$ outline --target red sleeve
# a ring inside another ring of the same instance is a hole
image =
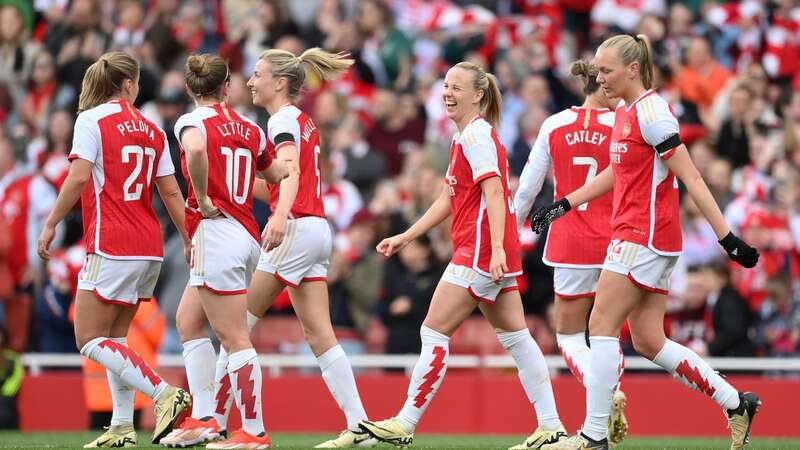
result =
[[[257,158],[256,163],[256,167],[258,171],[263,171],[268,169],[272,165],[273,159],[267,151],[263,151]]]

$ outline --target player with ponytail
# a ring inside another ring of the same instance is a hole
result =
[[[671,272],[682,250],[678,180],[683,182],[689,195],[709,222],[723,247],[731,259],[748,268],[756,265],[759,253],[732,233],[713,197],[693,163],[680,137],[678,123],[665,100],[652,89],[653,69],[648,41],[645,36],[616,35],[604,41],[596,52],[594,64],[598,72],[597,82],[608,97],[620,97],[624,103],[617,108],[610,140],[610,165],[591,181],[552,204],[536,211],[532,218],[532,229],[540,232],[550,223],[568,213],[574,216],[587,201],[589,210],[595,200],[613,189],[613,213],[611,219],[611,240],[599,279],[593,309],[589,320],[590,362],[586,378],[587,398],[587,414],[580,433],[566,441],[543,447],[551,450],[608,449],[608,424],[614,394],[621,372],[619,336],[623,323],[628,322],[634,347],[640,354],[663,368],[687,386],[709,396],[723,409],[730,423],[733,450],[743,448],[748,440],[751,423],[760,403],[756,394],[739,392],[693,351],[665,337],[663,324]]]
[[[429,310],[420,330],[422,346],[420,357],[413,370],[406,400],[397,416],[380,422],[363,421],[361,426],[378,439],[400,446],[411,445],[417,424],[438,390],[447,371],[450,338],[477,306],[496,330],[498,340],[513,357],[518,368],[520,380],[530,402],[535,405],[538,427],[526,442],[513,448],[528,448],[527,442],[535,442],[537,446],[566,439],[567,435],[558,416],[544,356],[527,328],[516,279],[522,272],[516,215],[509,185],[510,172],[506,152],[494,128],[500,119],[501,97],[496,78],[476,64],[461,61],[447,72],[444,82],[443,99],[447,115],[458,128],[450,148],[450,163],[441,193],[424,215],[405,232],[385,239],[377,247],[378,252],[389,257],[452,215],[453,256],[433,295]]]

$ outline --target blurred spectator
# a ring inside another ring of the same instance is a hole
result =
[[[753,315],[742,297],[730,283],[730,274],[727,261],[723,259],[718,259],[699,270],[707,279],[709,290],[707,297],[707,302],[711,315],[712,329],[708,330],[706,337],[709,356],[734,356],[738,357],[753,356],[754,350],[750,337],[750,333],[753,322]]]
[[[27,160],[25,166],[27,172],[35,171],[45,167],[48,162],[58,163],[65,177],[68,170],[69,164],[67,157],[71,149],[75,116],[72,111],[67,109],[59,109],[50,115],[44,136],[32,140],[28,146],[26,153]],[[57,179],[59,185],[63,180]]]
[[[405,155],[408,151],[408,144],[422,144],[424,140],[424,132],[425,114],[410,95],[397,95],[392,90],[379,90],[375,95],[372,112],[376,124],[369,132],[366,139],[370,146],[384,155],[388,164],[388,175],[395,176],[400,172]]]
[[[35,57],[32,71],[25,96],[22,100],[18,109],[19,117],[18,121],[24,128],[21,134],[39,136],[45,132],[49,116],[53,110],[76,107],[76,92],[71,86],[60,84],[56,77],[56,68],[52,57],[49,53],[42,51]]]
[[[519,117],[518,125],[519,135],[517,139],[513,144],[509,153],[509,162],[511,171],[515,176],[519,176],[527,163],[531,148],[536,140],[540,129],[543,123],[549,117],[549,113],[544,107],[537,105],[532,106]]]
[[[335,230],[345,230],[350,227],[351,221],[358,212],[363,208],[364,202],[360,193],[355,184],[337,174],[337,171],[333,169],[328,152],[322,152],[319,157],[320,159],[320,170],[323,183],[322,188],[322,194],[325,211],[329,221],[333,223]]]
[[[690,348],[701,356],[708,356],[708,345],[705,337],[711,332],[712,324],[709,316],[710,308],[707,302],[708,296],[711,291],[710,279],[702,271],[689,267],[685,289],[678,298],[668,298],[667,313],[665,319],[665,330],[667,338]]]
[[[361,57],[369,66],[374,74],[377,86],[384,88],[391,88],[402,90],[409,88],[412,82],[412,71],[411,67],[413,59],[411,43],[402,31],[394,27],[390,8],[387,2],[383,0],[364,0],[359,3],[356,15],[356,22],[360,31],[365,37]]]
[[[0,211],[14,238],[11,242],[11,248],[8,254],[8,261],[11,271],[14,293],[5,300],[9,347],[19,352],[25,351],[27,347],[34,289],[41,284],[42,261],[37,254],[36,241],[55,202],[59,187],[55,184],[64,178],[59,171],[43,171],[19,177],[8,185],[0,202]]]
[[[157,62],[159,70],[167,70],[176,65],[176,61],[183,50],[183,46],[174,36],[172,30],[172,25],[181,3],[179,0],[160,0],[154,3],[146,20],[146,28],[145,41],[144,45],[152,54],[152,58]]]
[[[366,332],[372,309],[378,298],[384,273],[384,266],[381,257],[375,252],[377,217],[366,209],[361,209],[353,218],[349,228],[337,236],[328,277],[329,287],[331,294],[331,318],[339,340],[357,337],[343,332],[348,329],[355,330],[360,337]]]
[[[6,190],[11,183],[24,173],[24,169],[16,161],[12,144],[7,138],[0,136],[0,201],[3,198]]]
[[[344,118],[336,129],[331,135],[331,158],[334,162],[334,173],[353,182],[362,194],[369,196],[373,190],[376,183],[387,175],[387,163],[385,155],[370,148],[370,144],[365,139],[362,125],[355,114],[350,114]]]
[[[350,108],[347,96],[334,90],[328,90],[320,93],[316,96],[313,111],[313,120],[321,135],[335,139],[334,133],[344,121]],[[324,144],[336,146],[329,142]]]
[[[33,69],[34,59],[41,47],[39,43],[29,40],[31,23],[26,23],[23,13],[23,8],[30,6],[22,2],[3,4],[0,8],[0,82],[6,83],[10,89],[12,97],[18,101],[23,97],[25,86]],[[32,11],[28,11],[28,13],[32,16]]]
[[[444,270],[433,253],[430,240],[426,235],[422,235],[399,251],[397,257],[390,258],[386,263],[382,300],[376,306],[377,314],[388,330],[385,352],[391,354],[417,354],[421,347],[419,329],[427,313],[433,293]]]
[[[691,198],[686,198],[682,206],[682,215],[681,219],[683,240],[683,251],[682,255],[683,263],[689,266],[694,266],[707,264],[725,254],[717,242],[717,238],[713,230],[694,202]]]
[[[716,158],[709,163],[705,174],[705,178],[710,190],[721,210],[724,210],[734,197],[731,187],[732,166],[728,160],[720,158]]]
[[[677,74],[677,80],[682,97],[697,104],[702,109],[709,108],[717,94],[731,78],[731,74],[713,58],[709,42],[705,38],[695,37],[690,40],[687,50],[686,63]]]
[[[17,400],[19,392],[25,373],[21,359],[18,353],[12,349],[8,347],[7,333],[4,327],[0,326],[0,429],[7,430],[19,428],[20,419]]]
[[[298,29],[289,16],[284,2],[277,0],[261,0],[250,5],[249,15],[242,19],[241,26],[243,30],[241,46],[244,58],[243,66],[244,70],[252,70],[260,55],[266,50],[273,47],[277,47],[277,43],[280,38],[290,34],[298,34]]]
[[[755,121],[752,98],[752,93],[745,85],[740,85],[733,90],[730,96],[729,115],[727,119],[723,121],[717,138],[716,150],[718,155],[728,160],[734,169],[751,164],[749,155],[750,149],[748,134],[752,134]]]
[[[109,46],[110,37],[100,26],[100,17],[97,13],[100,9],[100,2],[96,0],[73,0],[66,16],[63,20],[50,24],[44,41],[46,47],[50,54],[56,57],[57,73],[57,79],[72,87],[75,92],[79,92],[84,74],[87,68],[101,56]]]
[[[177,22],[174,25],[173,32],[177,41],[182,45],[188,54],[215,53],[220,46],[220,40],[218,36],[208,31],[205,26],[204,21],[204,12],[200,3],[185,3],[179,10]]]
[[[86,248],[82,239],[82,221],[80,209],[73,209],[64,220],[64,234],[62,247],[55,251],[47,265],[47,276],[36,303],[35,316],[38,332],[38,350],[47,353],[77,353],[73,324],[69,316],[71,305],[77,289],[77,279],[86,257]]]
[[[336,35],[344,24],[345,15],[344,6],[339,0],[321,0],[318,4],[311,21],[301,32],[301,36],[308,45],[326,48],[331,48],[333,47],[326,37]]]
[[[598,0],[591,9],[591,19],[594,25],[598,25],[610,27],[614,27],[625,32],[632,32],[643,17],[647,14],[651,14],[660,17],[665,17],[667,6],[665,0],[647,0],[624,2],[613,0]]]
[[[139,0],[121,0],[119,7],[119,23],[115,29],[112,38],[112,49],[132,53],[136,47],[141,46],[144,42],[146,30],[144,26],[144,5]]]
[[[768,279],[766,288],[767,297],[759,309],[759,314],[761,321],[758,331],[757,343],[772,356],[798,356],[800,352],[800,303],[797,298],[789,273],[784,272]]]

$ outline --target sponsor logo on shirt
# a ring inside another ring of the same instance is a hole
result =
[[[621,164],[621,155],[628,152],[627,143],[615,142],[611,142],[610,147],[610,159],[612,163],[617,164]]]
[[[450,197],[456,196],[455,195],[455,191],[454,186],[457,185],[457,180],[455,175],[447,175],[446,178],[448,185],[448,192]]]

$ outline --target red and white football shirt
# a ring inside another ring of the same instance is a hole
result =
[[[607,167],[609,163],[609,149],[615,114],[607,109],[588,109],[573,107],[549,117],[543,124],[520,179],[520,185],[515,200],[518,222],[524,222],[549,170],[553,169],[556,199],[562,198],[582,186]],[[555,267],[601,268],[611,236],[611,225],[612,196],[610,193],[577,207],[573,211],[550,225],[543,260],[547,265]]]
[[[671,111],[667,102],[653,90],[648,90],[630,105],[623,105],[617,108],[610,148],[610,159],[614,173],[612,227],[612,239],[618,239],[644,245],[660,255],[679,255],[682,250],[682,235],[680,227],[678,185],[676,177],[667,167],[664,161],[673,156],[677,148],[681,144],[677,120]]]
[[[322,196],[319,157],[320,152],[319,135],[315,125],[309,116],[292,104],[286,104],[270,117],[267,128],[268,144],[268,151],[274,160],[277,156],[277,151],[285,145],[294,144],[297,152],[300,174],[298,191],[290,212],[292,217],[297,218],[311,216],[326,218]],[[273,212],[277,206],[280,193],[280,184],[268,184],[271,196],[271,207]]]
[[[480,182],[490,177],[499,176],[504,190],[506,215],[503,247],[505,252],[508,271],[504,276],[512,277],[522,273],[519,241],[516,228],[516,220],[509,185],[509,169],[506,150],[491,125],[480,116],[476,116],[465,128],[462,133],[456,133],[453,138],[450,153],[450,162],[445,181],[448,186],[451,205],[452,223],[451,230],[454,252],[452,260],[453,264],[469,267],[486,276],[491,276],[489,271],[492,249],[486,198],[480,186]]]
[[[40,174],[32,174],[20,177],[9,184],[3,195],[0,195],[0,212],[8,226],[12,237],[7,259],[15,286],[21,284],[28,269],[40,267],[41,261],[37,254],[37,239],[43,228],[48,215],[53,207],[57,196],[57,189]]]
[[[130,259],[163,260],[163,247],[160,225],[152,207],[153,178],[174,174],[174,169],[170,157],[165,133],[125,100],[113,100],[81,113],[75,121],[73,143],[69,159],[80,158],[93,163],[92,176],[82,194],[82,206],[84,237],[88,253],[95,253],[111,259]]]
[[[220,103],[208,106],[202,106],[180,117],[175,124],[174,133],[180,143],[182,131],[189,127],[196,127],[205,138],[208,163],[207,194],[215,206],[225,213],[225,215],[239,222],[251,235],[259,243],[260,231],[252,211],[252,194],[256,171],[267,169],[273,160],[263,154],[266,147],[266,138],[263,130],[247,118],[239,115],[232,108]],[[189,237],[193,236],[203,217],[199,210],[192,184],[190,182],[187,201],[186,226]],[[186,161],[186,155],[181,147],[181,168],[186,179],[190,179]]]

